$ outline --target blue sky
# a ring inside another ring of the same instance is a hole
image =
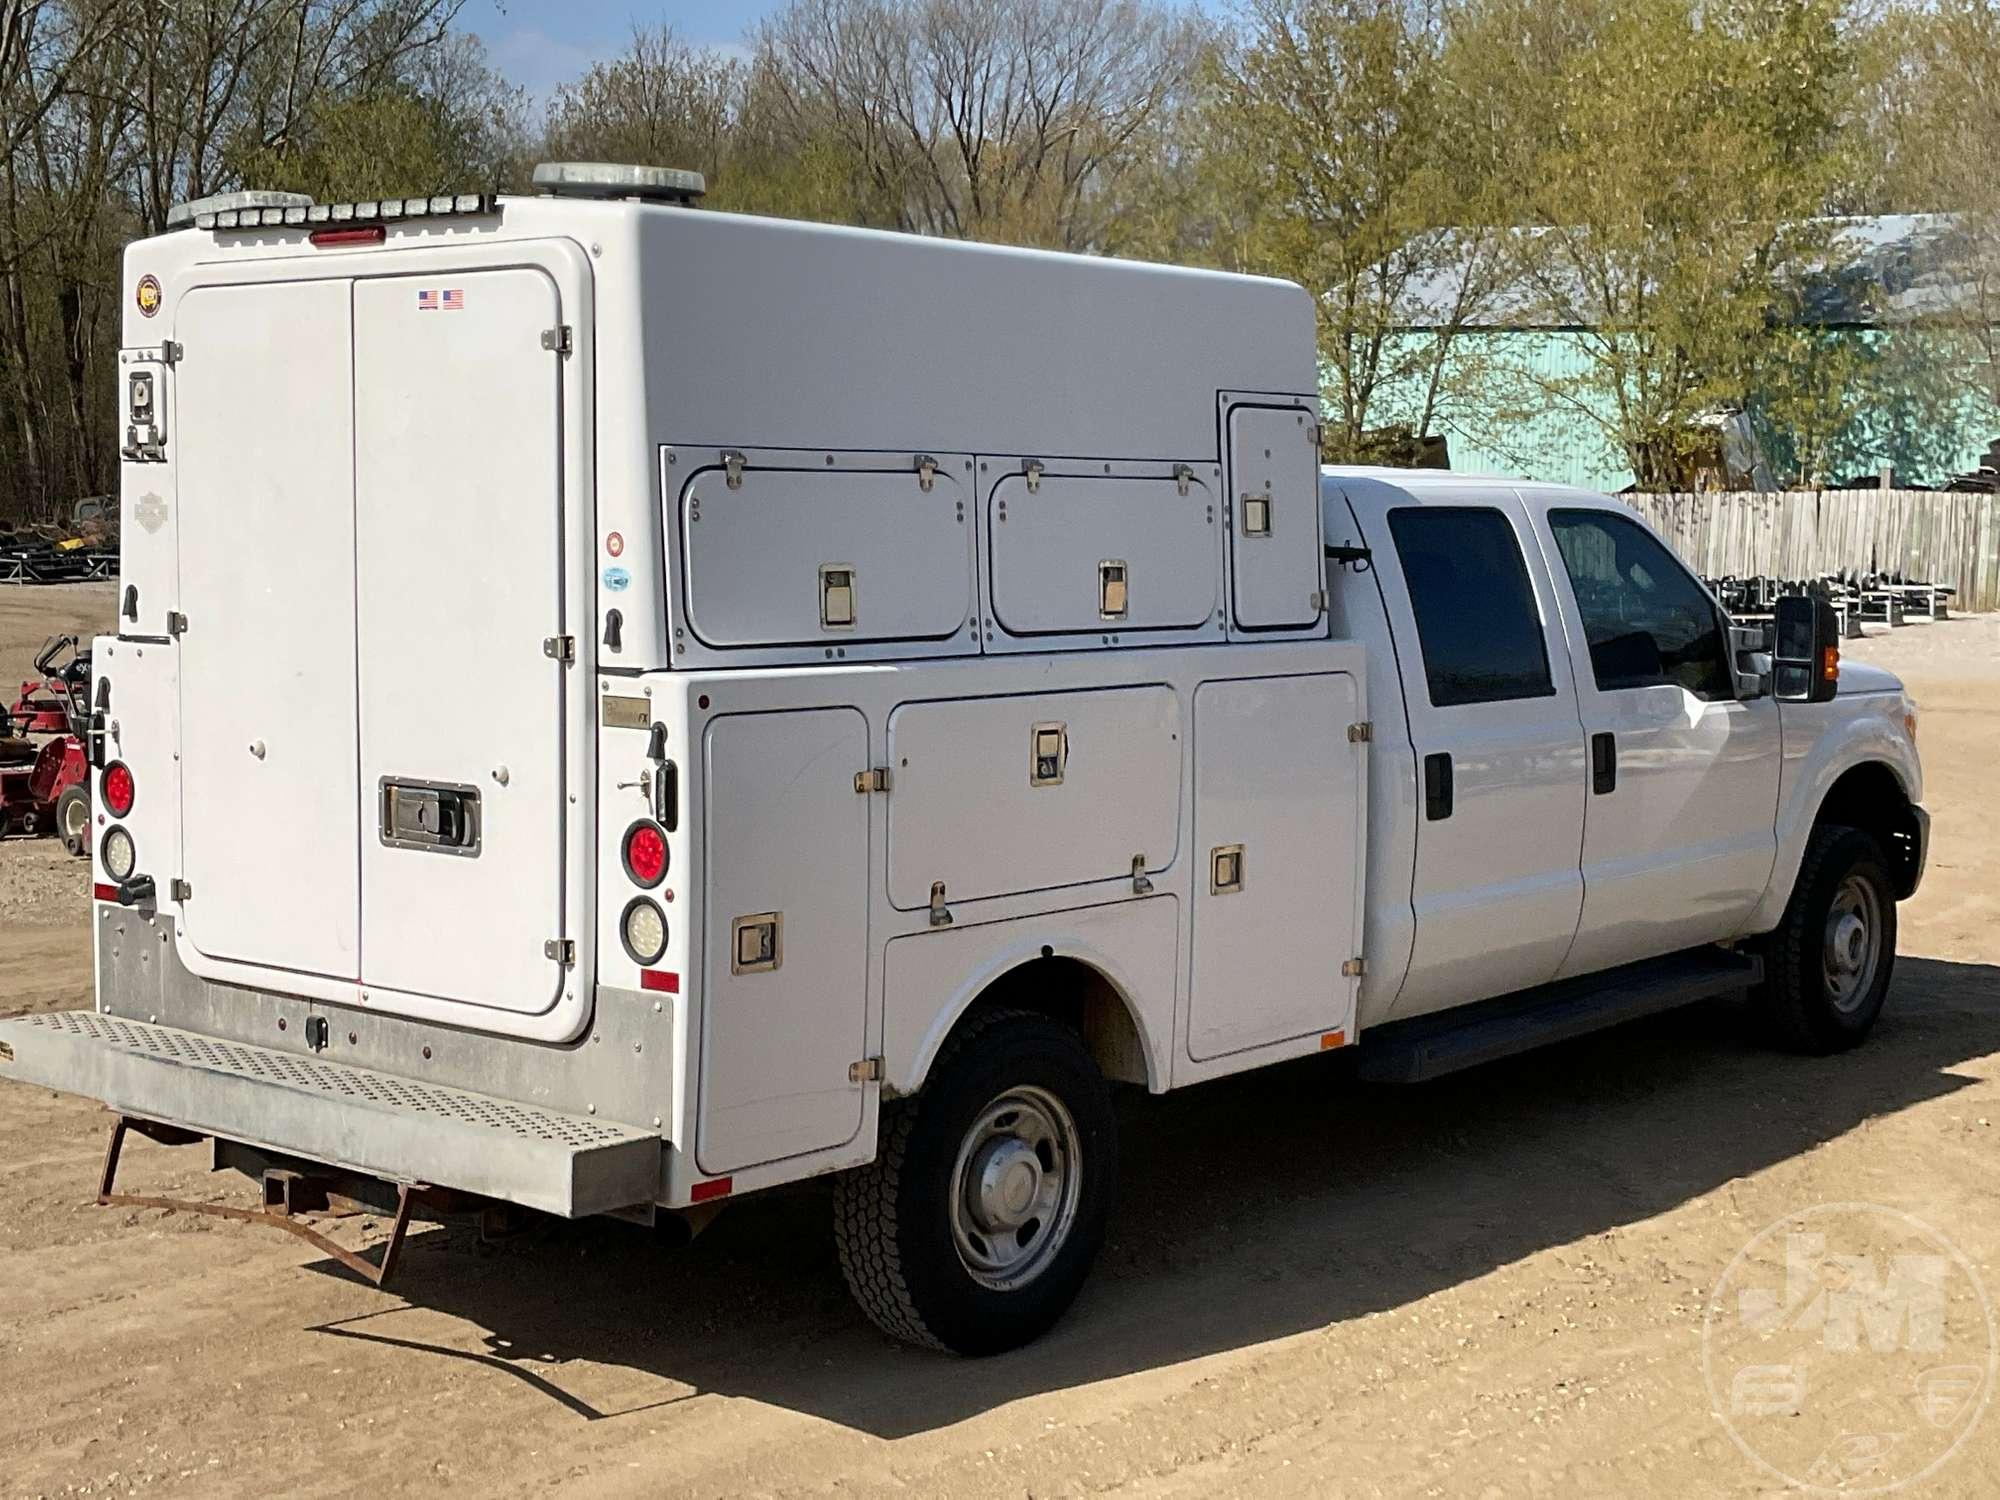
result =
[[[731,46],[739,43],[749,26],[773,8],[773,0],[579,0],[469,0],[459,18],[459,26],[478,35],[487,46],[492,63],[509,78],[528,87],[540,99],[557,84],[572,79],[594,61],[619,53],[636,24],[671,24],[684,39],[701,45]]]

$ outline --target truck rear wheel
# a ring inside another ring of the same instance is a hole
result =
[[[843,1272],[852,1293],[877,1327],[906,1342],[968,1355],[993,1354],[1030,1342],[1055,1323],[1077,1295],[1101,1244],[1115,1188],[1117,1143],[1108,1087],[1076,1034],[1047,1017],[1022,1011],[993,1011],[968,1022],[946,1045],[920,1095],[884,1105],[876,1162],[836,1180],[835,1229]]]
[[[1766,941],[1766,979],[1759,997],[1761,1018],[1773,1041],[1791,1050],[1819,1055],[1844,1050],[1864,1041],[1880,1013],[1894,966],[1897,920],[1894,886],[1883,851],[1870,833],[1828,824],[1811,835],[1784,919]]]

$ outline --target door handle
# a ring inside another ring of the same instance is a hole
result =
[[[1453,765],[1451,755],[1445,751],[1427,755],[1424,760],[1425,820],[1436,821],[1449,818],[1453,810]]]
[[[1617,778],[1615,736],[1610,732],[1598,732],[1591,737],[1592,794],[1606,794],[1615,790]]]

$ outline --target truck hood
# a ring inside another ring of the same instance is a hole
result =
[[[1894,674],[1878,666],[1868,663],[1844,659],[1840,664],[1839,695],[1899,692],[1904,688],[1901,680]]]

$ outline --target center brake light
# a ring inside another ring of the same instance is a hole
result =
[[[386,226],[381,224],[374,225],[314,230],[309,235],[309,242],[316,247],[331,247],[362,244],[380,244],[386,240]]]

